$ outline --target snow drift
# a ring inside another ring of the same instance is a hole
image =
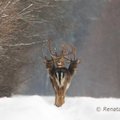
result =
[[[37,96],[15,96],[11,98],[1,98],[0,101],[0,120],[108,120],[106,119],[113,120],[119,120],[120,118],[120,99],[106,98],[100,98],[98,99],[86,97],[66,97],[66,101],[64,105],[62,107],[58,108],[55,106],[54,105],[54,97],[45,97],[39,96],[35,95]]]

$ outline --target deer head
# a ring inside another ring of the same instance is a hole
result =
[[[48,71],[49,75],[53,88],[55,92],[55,105],[59,107],[64,103],[66,93],[70,85],[72,79],[71,79],[74,74],[78,64],[80,63],[80,60],[78,59],[76,59],[76,51],[75,47],[74,47],[71,45],[63,44],[61,47],[61,51],[58,53],[52,49],[51,45],[51,41],[49,39],[48,44],[48,48],[51,58],[52,59],[47,59],[47,57],[45,57],[45,61],[46,67]],[[69,64],[69,68],[65,67],[65,63],[68,63]]]

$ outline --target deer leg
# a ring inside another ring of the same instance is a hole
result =
[[[60,94],[56,93],[55,98],[55,105],[58,107],[62,106],[64,104],[65,100],[65,95],[64,94]]]
[[[58,108],[59,107],[63,105],[65,101],[64,100],[64,96],[62,96],[56,95],[55,98],[55,104]]]
[[[55,99],[55,104],[58,108],[59,107],[62,105],[61,102],[60,98],[58,94],[56,94]]]

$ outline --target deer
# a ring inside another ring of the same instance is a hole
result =
[[[70,86],[72,78],[76,71],[77,67],[80,62],[80,60],[78,59],[76,59],[76,49],[73,45],[63,44],[62,43],[61,49],[59,54],[55,51],[54,51],[51,46],[51,42],[52,41],[48,40],[48,49],[51,57],[49,60],[45,55],[44,60],[45,58],[44,62],[46,66],[46,68],[48,72],[51,83],[55,93],[55,105],[58,107],[62,106],[65,102],[65,96],[67,91]],[[69,63],[69,66],[67,67],[65,66],[65,62]],[[71,49],[70,51],[68,50]]]

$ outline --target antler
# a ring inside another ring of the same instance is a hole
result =
[[[67,62],[71,62],[72,60],[75,61],[76,59],[76,49],[73,45],[65,44],[65,43],[61,45],[61,49],[60,54],[57,54],[57,52],[53,50],[52,46],[51,48],[51,40],[48,40],[48,49],[50,53],[52,59],[51,63],[53,60],[55,62],[60,59],[66,59]],[[47,60],[46,57],[45,59]]]
[[[54,53],[51,47],[51,40],[48,40],[48,47],[51,57],[57,57],[57,52],[54,51]]]
[[[61,51],[62,56],[65,56],[63,57],[69,61],[71,61],[72,58],[70,58],[72,54],[73,60],[77,59],[76,58],[76,48],[72,45],[67,45],[63,44],[62,47],[62,53]],[[70,48],[71,51],[69,51]]]
[[[50,52],[50,55],[52,59],[47,59],[47,57],[45,55],[44,58],[45,59],[44,63],[52,63],[56,57],[57,55],[57,53],[55,52],[53,52],[53,50],[51,46],[51,40],[48,40],[47,44],[49,52]]]

